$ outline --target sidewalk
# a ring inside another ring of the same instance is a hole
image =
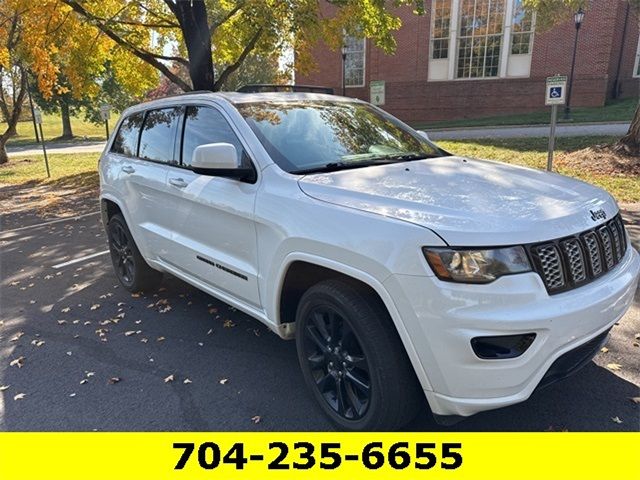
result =
[[[432,140],[440,140],[445,139],[449,140],[464,139],[495,138],[548,137],[550,128],[549,126],[501,126],[499,127],[476,127],[434,130],[427,132]],[[583,136],[622,136],[628,131],[629,123],[604,123],[602,124],[558,125],[556,129],[556,135],[560,137]]]
[[[431,130],[427,132],[432,140],[446,140],[492,138],[548,137],[549,133],[549,126],[501,126],[499,127],[474,127],[450,129]],[[559,125],[556,131],[558,137],[585,136],[622,136],[628,131],[629,123],[604,123],[599,124]],[[46,144],[47,152],[52,154],[87,153],[102,152],[106,142],[100,141],[79,142],[59,142]],[[42,148],[38,145],[25,145],[18,147],[7,147],[9,157],[36,155],[42,154]]]
[[[106,143],[105,141],[77,141],[73,142],[57,142],[45,143],[46,149],[48,154],[89,153],[98,152],[102,152]],[[8,157],[39,155],[43,154],[41,145],[37,144],[29,144],[31,145],[11,146],[7,146]]]

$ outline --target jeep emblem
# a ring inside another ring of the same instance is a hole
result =
[[[604,210],[603,209],[600,209],[596,210],[590,210],[591,216],[592,221],[596,221],[599,219],[606,220],[607,216]]]

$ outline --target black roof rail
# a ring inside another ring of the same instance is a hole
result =
[[[245,93],[279,92],[289,92],[312,93],[320,93],[332,95],[334,94],[333,88],[328,87],[304,85],[293,85],[271,84],[248,84],[240,87],[236,92]]]

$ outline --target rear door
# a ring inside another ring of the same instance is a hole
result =
[[[118,136],[114,142],[114,147],[120,151],[120,160],[121,182],[126,208],[129,213],[129,227],[134,234],[137,243],[146,258],[153,259],[163,256],[170,243],[169,239],[171,225],[162,208],[167,200],[166,186],[167,166],[178,162],[175,149],[178,130],[183,111],[182,107],[172,107],[146,111],[134,114],[123,122],[118,134],[122,139],[122,146],[118,142]]]
[[[171,167],[167,179],[168,190],[171,199],[166,203],[178,225],[172,237],[174,244],[168,258],[171,263],[214,288],[230,294],[254,306],[260,306],[257,279],[257,253],[256,230],[253,216],[257,185],[232,179],[197,174],[190,169],[193,152],[197,146],[209,143],[225,142],[235,146],[240,159],[248,166],[252,164],[245,148],[231,125],[221,111],[211,106],[186,106],[181,149],[181,167]]]

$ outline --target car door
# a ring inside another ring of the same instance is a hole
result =
[[[146,258],[153,258],[161,246],[158,243],[157,234],[163,219],[157,207],[161,202],[166,188],[166,168],[161,164],[142,160],[138,156],[140,133],[143,127],[146,112],[135,112],[122,121],[114,140],[110,154],[116,165],[118,172],[118,189],[124,205],[126,220],[138,246]]]
[[[140,134],[137,158],[131,161],[133,171],[130,175],[130,180],[138,197],[141,211],[137,218],[137,228],[141,231],[149,251],[147,257],[154,259],[164,257],[172,246],[171,237],[175,225],[164,209],[164,205],[171,199],[167,191],[167,182],[168,166],[179,164],[179,157],[176,151],[177,139],[181,125],[184,108],[179,106],[164,107],[146,111]]]
[[[169,263],[217,290],[221,290],[254,306],[260,306],[257,277],[257,252],[256,229],[254,221],[254,207],[257,185],[233,179],[197,174],[190,169],[193,152],[198,145],[222,142],[234,144],[241,162],[251,165],[251,161],[242,143],[221,111],[211,106],[192,106],[186,107],[181,145],[181,166],[171,167],[167,179],[167,188],[172,198],[167,204],[178,226],[173,233],[172,238],[174,245],[168,256]]]

